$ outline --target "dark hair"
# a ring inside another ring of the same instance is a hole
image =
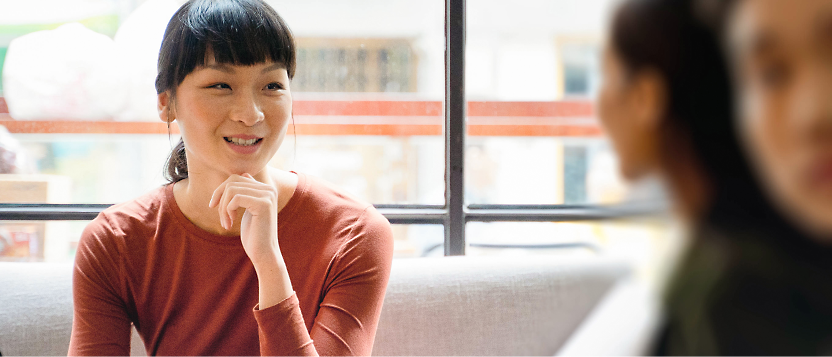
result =
[[[724,46],[725,33],[728,21],[734,10],[739,2],[738,0],[698,0],[696,3],[696,9],[698,17],[703,21],[703,23],[719,36],[720,40]]]
[[[728,66],[717,30],[701,17],[701,0],[630,0],[621,5],[613,20],[610,44],[627,68],[632,72],[649,69],[656,71],[664,78],[668,93],[667,115],[662,122],[664,133],[684,135],[703,170],[712,194],[710,205],[701,219],[725,221],[732,225],[772,217],[771,206],[766,200],[743,152],[734,118],[734,101]],[[672,142],[668,142],[663,154],[666,160],[673,160]],[[671,135],[665,135],[663,141],[678,140]]]
[[[155,84],[158,94],[170,90],[172,106],[175,99],[176,89],[195,68],[206,64],[206,55],[212,55],[217,63],[239,65],[251,65],[271,61],[285,65],[290,81],[295,73],[296,59],[295,44],[291,31],[276,11],[262,0],[191,0],[181,6],[171,19],[166,29],[160,51],[158,62],[158,73]],[[181,138],[168,159],[164,173],[167,180],[173,183],[188,177],[188,172],[184,142]]]
[[[725,227],[755,231],[758,237],[764,237],[793,248],[802,249],[805,256],[820,254],[823,261],[827,261],[828,249],[819,249],[811,235],[802,229],[784,215],[779,206],[773,204],[770,197],[766,194],[748,166],[743,166],[741,171],[742,175],[732,181],[730,185],[726,185],[727,190],[737,190],[733,195],[725,194],[712,211],[711,221],[719,222],[720,226]],[[729,46],[728,35],[729,27],[733,17],[743,0],[694,0],[698,18],[713,34],[719,44],[726,62],[729,57]],[[730,220],[744,222],[744,225],[720,219],[720,215]],[[732,92],[738,93],[736,86]],[[732,124],[739,120],[731,120]],[[746,176],[753,178],[746,180]]]

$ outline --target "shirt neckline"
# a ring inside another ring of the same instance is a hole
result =
[[[239,235],[233,236],[226,236],[213,233],[205,230],[197,226],[187,218],[181,210],[176,201],[173,192],[173,183],[164,186],[164,202],[173,214],[179,226],[191,234],[199,238],[213,242],[226,245],[240,245]],[[305,200],[308,190],[309,181],[305,174],[293,171],[290,172],[297,174],[298,180],[297,185],[292,195],[286,205],[278,214],[278,225],[277,229],[279,230],[294,218],[297,213],[299,207]]]

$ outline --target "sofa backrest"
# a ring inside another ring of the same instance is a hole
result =
[[[24,263],[0,263],[0,351],[4,356],[25,355],[67,355],[72,319],[71,277],[72,271],[72,264]]]
[[[404,259],[395,260],[374,346],[373,355],[554,355],[611,286],[627,272],[624,264],[595,257],[578,259],[547,256],[519,257],[471,257]],[[72,266],[68,264],[22,263],[0,263],[0,351],[5,355],[65,355],[68,348],[72,316],[71,277]],[[133,354],[141,354],[144,348],[134,335]]]
[[[554,355],[614,283],[628,272],[625,264],[597,257],[569,258],[553,256],[518,256],[514,257],[454,257],[395,260],[375,341],[373,355]]]

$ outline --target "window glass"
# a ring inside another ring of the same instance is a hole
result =
[[[466,201],[470,204],[563,204],[616,203],[631,199],[634,193],[620,179],[614,156],[595,116],[593,101],[600,79],[599,62],[606,21],[618,0],[521,0],[509,2],[489,1],[467,2],[467,22],[466,93],[469,101],[466,176]],[[655,187],[641,191],[658,191]]]
[[[71,262],[74,258],[79,238],[88,221],[0,221],[0,262],[6,261],[27,262]]]
[[[117,135],[95,134],[19,134],[15,136],[27,157],[33,165],[32,170],[27,173],[0,175],[0,181],[13,182],[21,187],[30,183],[45,182],[37,193],[30,190],[20,191],[20,195],[28,196],[4,200],[9,203],[118,203],[134,198],[164,183],[163,174],[163,167],[171,149],[178,141],[179,136],[155,135],[121,134]]]
[[[63,185],[63,195],[44,197],[43,203],[114,203],[126,201],[164,183],[162,172],[168,154],[179,139],[175,123],[169,128],[157,118],[154,85],[159,44],[168,19],[184,0],[35,0],[0,2],[0,128],[0,174],[14,174],[16,182],[37,181],[48,175]],[[308,1],[268,1],[288,23],[297,41],[297,72],[292,84],[293,120],[287,138],[270,165],[320,177],[371,203],[382,204],[444,204],[444,152],[442,136],[444,85],[444,2],[440,0],[421,1],[351,0],[346,1],[312,0]]]
[[[162,173],[169,152],[179,139],[178,127],[160,122],[156,109],[155,77],[158,48],[169,17],[185,0],[32,0],[0,2],[0,203],[116,203],[126,201],[165,183]],[[377,204],[444,204],[444,173],[443,102],[445,86],[444,0],[267,0],[291,26],[298,44],[297,73],[292,83],[294,118],[284,143],[269,165],[318,176],[367,201]],[[614,155],[596,119],[593,98],[598,87],[601,44],[607,15],[619,0],[526,0],[512,1],[479,0],[467,2],[466,94],[468,102],[465,197],[467,204],[603,204],[660,197],[656,184],[628,187],[619,179]],[[472,223],[467,226],[470,255],[528,252],[595,254],[608,244],[596,230],[603,223]],[[59,261],[69,259],[85,222],[0,222],[6,233],[2,260]],[[442,225],[394,225],[396,257],[442,256],[444,238]],[[537,242],[546,248],[529,248]],[[50,232],[63,234],[51,239]]]
[[[595,94],[598,85],[599,52],[599,44],[593,39],[576,39],[570,40],[562,40],[556,44],[556,49],[559,54],[557,58],[557,65],[561,72],[562,76],[562,94],[564,98],[568,98],[572,97],[582,99],[591,97]]]
[[[441,225],[397,225],[392,226],[395,238],[394,245],[394,258],[440,257],[444,255],[444,227]]]

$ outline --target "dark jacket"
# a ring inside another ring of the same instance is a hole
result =
[[[665,324],[658,337],[655,355],[832,355],[832,248],[798,233],[786,224],[758,219],[755,224],[737,224],[721,217],[708,219],[695,233],[691,244],[668,287],[665,297]]]

